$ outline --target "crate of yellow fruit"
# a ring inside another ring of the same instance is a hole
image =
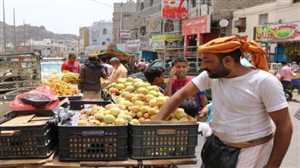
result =
[[[100,161],[106,161],[125,160],[128,158],[127,141],[128,136],[127,125],[129,117],[125,114],[121,115],[122,112],[121,109],[117,108],[117,105],[111,104],[106,105],[99,102],[86,102],[85,107],[81,111],[77,110],[68,112],[73,114],[70,121],[63,123],[59,124],[58,128],[59,142],[59,159],[65,161],[91,161],[95,160]]]

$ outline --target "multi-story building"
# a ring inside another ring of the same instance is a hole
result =
[[[80,27],[79,34],[80,41],[79,44],[80,42],[79,50],[80,52],[84,52],[85,48],[89,46],[89,37],[90,39],[89,34],[89,27]]]
[[[137,17],[136,12],[136,3],[132,0],[130,0],[125,3],[114,3],[113,22],[113,41],[116,43],[126,42],[124,41],[131,38],[131,34],[130,30],[134,28],[136,17]]]
[[[92,24],[89,29],[89,47],[94,48],[98,48],[102,49],[107,47],[106,46],[112,42],[112,22],[100,21]]]
[[[65,57],[70,53],[75,53],[75,55],[78,51],[78,41],[76,40],[60,40],[46,39],[39,41],[33,40],[31,39],[26,42],[25,46],[29,46],[30,50],[40,50],[43,57]]]

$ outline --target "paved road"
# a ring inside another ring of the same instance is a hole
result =
[[[290,114],[292,118],[293,122],[293,128],[294,128],[292,141],[286,156],[282,164],[281,168],[300,168],[300,120],[297,120],[294,116],[297,110],[300,110],[300,95],[298,95],[294,98],[298,101],[295,101],[289,102],[289,106]],[[197,154],[198,164],[196,165],[192,165],[186,166],[188,165],[182,166],[177,166],[180,168],[200,168],[201,163],[201,159],[200,156],[201,150],[204,140],[204,138],[203,137],[199,137],[198,140],[198,144],[199,144],[196,150]]]

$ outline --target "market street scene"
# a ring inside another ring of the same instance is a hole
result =
[[[109,0],[0,0],[0,168],[114,168],[118,167],[125,168],[300,168],[300,0]]]

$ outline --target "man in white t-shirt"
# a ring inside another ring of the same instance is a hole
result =
[[[281,84],[275,76],[265,71],[242,66],[240,63],[240,59],[243,52],[248,52],[252,54],[253,63],[257,68],[266,69],[266,58],[263,51],[254,43],[249,43],[239,37],[229,37],[219,38],[199,47],[199,50],[202,54],[202,67],[205,71],[196,77],[183,88],[170,98],[155,119],[160,120],[166,118],[171,112],[175,110],[184,99],[193,95],[200,90],[212,89],[213,107],[213,118],[211,125],[214,135],[208,138],[202,150],[202,154],[203,168],[217,168],[222,167],[227,168],[279,168],[281,163],[288,148],[292,134],[292,126],[288,110],[288,105],[284,95],[283,89]],[[272,124],[272,120],[277,128],[273,136]]]

